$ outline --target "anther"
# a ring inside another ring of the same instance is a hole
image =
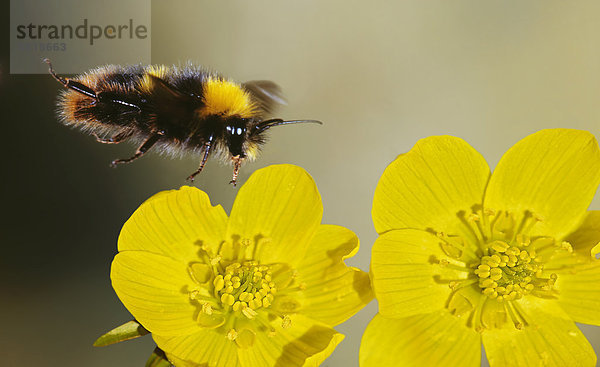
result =
[[[480,216],[474,213],[471,213],[467,218],[468,221],[473,222],[477,222],[481,220]]]
[[[225,283],[224,279],[222,275],[217,275],[219,276],[216,276],[213,282],[213,286],[214,285],[216,291],[219,291],[224,288]]]
[[[290,317],[291,316],[285,315],[282,320],[282,325],[281,323],[282,328],[287,329],[291,327],[292,321]]]
[[[238,334],[236,330],[235,329],[232,329],[227,333],[227,337],[230,341],[234,341],[238,336]]]
[[[499,253],[504,253],[509,247],[509,245],[502,241],[494,241],[491,245],[490,247],[494,250]]]
[[[566,241],[562,241],[561,245],[561,249],[566,251],[570,253],[574,252],[573,251],[573,248],[571,244],[570,243]]]

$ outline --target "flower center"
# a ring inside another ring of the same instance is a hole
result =
[[[226,267],[224,273],[216,276],[213,281],[214,290],[224,309],[230,307],[235,312],[239,311],[247,317],[252,318],[257,313],[253,311],[262,307],[269,308],[273,302],[277,289],[272,277],[272,271],[271,266],[265,265],[259,265],[254,261],[247,261],[242,263],[234,262]]]
[[[573,257],[573,249],[570,243],[545,236],[530,236],[544,219],[530,212],[514,213],[503,211],[496,211],[479,207],[469,214],[464,212],[458,213],[463,225],[460,234],[449,234],[437,231],[437,236],[440,240],[440,248],[448,258],[432,257],[432,262],[442,268],[434,278],[436,282],[448,285],[451,291],[445,307],[454,315],[467,320],[467,325],[479,331],[492,328],[500,328],[505,322],[511,322],[518,330],[530,324],[518,301],[525,296],[533,296],[545,298],[557,298],[558,290],[554,288],[558,275],[545,265],[552,259]]]
[[[203,245],[199,253],[199,261],[190,264],[188,268],[191,277],[198,286],[188,290],[190,301],[198,306],[198,311],[194,316],[200,327],[214,329],[236,343],[239,348],[246,348],[252,346],[258,332],[265,332],[269,335],[274,335],[278,328],[289,328],[293,319],[289,316],[298,312],[301,306],[306,285],[298,280],[298,272],[286,264],[263,264],[253,259],[255,255],[254,250],[266,239],[262,238],[255,242],[249,239],[231,242],[223,242],[215,253]]]
[[[478,276],[479,280],[478,284],[483,294],[499,302],[508,301],[519,299],[537,289],[538,293],[552,290],[557,277],[553,272],[548,279],[543,279],[543,266],[534,249],[522,249],[516,246],[511,246],[503,241],[493,241],[487,249],[487,254],[480,257],[480,261],[473,273]]]

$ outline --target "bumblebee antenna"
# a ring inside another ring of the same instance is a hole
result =
[[[313,123],[322,125],[323,123],[321,121],[315,120],[290,120],[274,119],[270,119],[272,120],[267,120],[263,121],[258,124],[258,128],[260,131],[264,131],[270,128],[275,126],[292,124],[305,123]]]

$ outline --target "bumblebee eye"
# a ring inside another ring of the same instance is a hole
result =
[[[226,131],[229,135],[234,136],[243,136],[246,132],[246,128],[244,127],[229,126],[231,125],[227,126],[226,127]]]

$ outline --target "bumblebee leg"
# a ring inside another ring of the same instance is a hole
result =
[[[130,137],[133,133],[133,131],[128,129],[129,130],[124,130],[111,137],[107,139],[104,139],[99,136],[95,133],[91,133],[96,139],[98,142],[106,144],[117,144]]]
[[[98,102],[118,104],[122,106],[132,110],[134,112],[141,113],[141,108],[136,104],[129,101],[124,97],[113,92],[107,91],[97,93],[97,100]]]
[[[205,146],[204,154],[200,165],[198,169],[187,178],[187,180],[189,180],[193,182],[196,175],[197,176],[202,171],[209,156],[210,151],[213,138],[213,136],[211,136]]]
[[[70,79],[61,77],[56,74],[49,59],[46,58],[42,60],[48,64],[50,73],[55,79],[66,87],[96,100],[97,102],[112,103],[118,104],[134,110],[139,113],[142,109],[137,105],[112,92],[101,92],[97,93],[92,89],[83,84]]]
[[[236,186],[239,170],[242,160],[239,155],[232,157],[232,161],[234,162],[234,168],[232,180],[231,179],[230,184],[233,184],[233,186]]]
[[[116,167],[119,163],[120,164],[128,163],[141,157],[160,139],[161,135],[159,134],[153,134],[145,141],[141,145],[133,156],[129,158],[125,159],[117,159],[112,161],[111,164],[112,167]]]
[[[48,64],[50,73],[55,79],[66,87],[89,97],[96,99],[98,99],[95,91],[88,87],[78,82],[72,80],[68,78],[63,78],[57,75],[55,72],[49,59],[45,58],[43,61]]]

